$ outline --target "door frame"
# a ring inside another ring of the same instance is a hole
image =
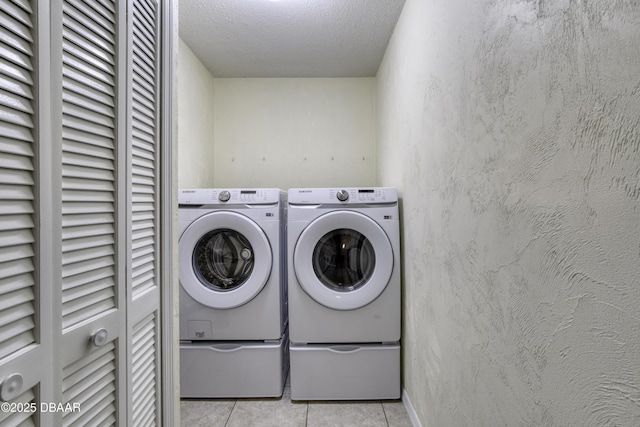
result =
[[[179,368],[179,342],[176,332],[179,328],[177,300],[179,287],[177,261],[177,193],[178,187],[176,177],[173,172],[177,166],[177,157],[174,153],[175,147],[173,143],[177,130],[177,123],[174,123],[175,91],[178,87],[173,85],[177,53],[173,46],[178,36],[177,14],[178,10],[178,2],[174,0],[160,1],[162,22],[161,43],[162,54],[161,98],[160,179],[160,266],[160,281],[161,293],[160,297],[161,329],[160,343],[161,355],[161,413],[163,425],[180,425]]]

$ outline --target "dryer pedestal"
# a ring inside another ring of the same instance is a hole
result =
[[[289,366],[288,359],[289,335],[285,333],[281,339],[275,342],[249,342],[237,341],[215,342],[210,341],[194,342],[184,342],[180,344],[180,375],[181,383],[180,394],[182,398],[235,398],[278,397],[282,396]]]
[[[290,362],[291,400],[358,400],[397,399],[401,397],[400,373],[400,343],[382,344],[337,344],[333,345],[301,344],[292,343],[290,347]]]

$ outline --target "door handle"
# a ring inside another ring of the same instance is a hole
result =
[[[0,386],[0,400],[7,402],[19,396],[22,390],[23,382],[23,378],[21,374],[18,373],[14,373],[7,376]]]
[[[105,345],[107,343],[108,339],[108,331],[104,328],[100,328],[91,336],[91,340],[92,344],[96,347],[101,347]]]

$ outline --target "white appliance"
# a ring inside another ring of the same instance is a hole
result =
[[[263,189],[179,189],[179,239],[178,248],[180,289],[179,294],[180,316],[181,397],[276,397],[282,395],[288,366],[286,251],[286,193],[278,189]]]
[[[304,188],[290,189],[288,193],[288,253],[291,399],[296,400],[338,400],[395,399],[400,397],[400,347],[401,313],[399,214],[396,188],[335,188]]]

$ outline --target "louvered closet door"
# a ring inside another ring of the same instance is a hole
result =
[[[160,60],[159,37],[161,25],[159,6],[155,0],[0,0],[0,402],[12,402],[16,408],[32,403],[37,411],[0,411],[0,426],[83,426],[102,425],[143,426],[160,425],[160,279],[159,259],[161,222],[160,217],[161,167],[159,126]],[[80,411],[40,412],[43,403],[79,405]]]
[[[46,321],[51,315],[47,300],[51,297],[51,281],[42,271],[39,252],[49,244],[38,239],[37,195],[40,190],[37,180],[38,146],[41,142],[35,124],[43,119],[36,96],[39,91],[46,94],[46,88],[38,86],[38,72],[48,72],[47,68],[36,69],[36,64],[46,62],[35,57],[39,42],[34,24],[39,19],[31,2],[23,0],[0,0],[0,384],[0,402],[23,406],[28,403],[38,406],[42,400],[41,391],[50,387],[51,374],[46,380],[47,368],[42,362],[51,351],[50,325]],[[38,416],[32,412],[6,411],[4,405],[0,415],[0,425],[35,425]]]
[[[128,126],[130,146],[129,204],[131,213],[130,226],[130,260],[128,298],[128,320],[131,351],[130,376],[130,402],[129,425],[142,427],[160,425],[160,376],[159,303],[160,299],[158,258],[159,250],[159,135],[159,68],[160,63],[159,46],[160,10],[156,0],[131,0],[129,4],[129,55],[130,78],[129,95],[130,121]]]
[[[61,369],[63,403],[78,403],[82,411],[63,414],[62,425],[105,425],[122,424],[126,391],[120,384],[126,384],[126,301],[126,171],[125,115],[126,105],[126,51],[123,47],[124,34],[117,34],[125,21],[123,2],[112,0],[62,0],[62,165],[61,169],[62,251],[62,319],[63,339]]]

